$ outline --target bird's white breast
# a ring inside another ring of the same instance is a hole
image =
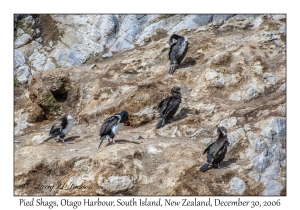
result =
[[[119,131],[123,129],[124,125],[124,123],[118,123],[117,125],[112,127],[112,132],[116,135]]]
[[[65,129],[62,130],[62,131],[66,136],[68,134],[72,127],[74,123],[74,119],[72,118],[70,119],[68,119],[68,123]]]

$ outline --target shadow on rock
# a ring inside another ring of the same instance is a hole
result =
[[[164,122],[162,126],[157,129],[160,129],[164,127],[169,124],[171,124],[178,121],[183,119],[189,116],[187,114],[191,112],[189,111],[192,111],[187,108],[183,107],[178,114],[173,117],[173,119],[168,122]]]
[[[221,162],[220,165],[222,167],[229,167],[231,164],[236,162],[237,160],[237,158],[231,158],[227,160]]]
[[[130,141],[122,139],[118,140],[115,140],[115,143],[118,144],[125,144],[129,143],[136,144],[141,144],[138,142]],[[105,146],[108,147],[106,146],[111,146],[115,144],[109,144],[109,143]]]
[[[194,66],[196,63],[195,59],[191,57],[186,57],[186,59],[180,64],[180,68],[186,68],[192,66]]]
[[[233,163],[234,163],[238,160],[235,158],[231,158],[225,161],[222,161],[220,164],[220,169],[225,169],[230,168],[229,166]],[[207,171],[213,169],[218,169],[216,164],[212,165],[207,169]]]
[[[191,110],[190,110],[187,108],[183,107],[178,114],[174,116],[172,121],[175,122],[179,121],[180,120],[185,119],[187,117]]]
[[[75,140],[76,138],[80,138],[80,136],[73,136],[69,137],[63,140],[66,142],[71,142]]]

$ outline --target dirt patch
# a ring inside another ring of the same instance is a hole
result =
[[[231,56],[232,57],[231,53],[227,52],[226,52],[224,53],[223,53],[219,55],[218,55],[214,58],[212,59],[211,63],[214,65],[222,65],[227,64],[230,60]]]
[[[168,32],[162,29],[157,29],[156,31],[156,35],[152,35],[151,40],[154,41],[158,41],[166,37],[169,37],[168,33],[166,33]]]
[[[41,15],[37,15],[34,19],[35,19],[35,24],[33,28],[39,28],[41,32],[42,44],[45,46],[47,46],[51,40],[55,42],[52,44],[56,45],[57,44],[57,40],[59,40],[59,36],[63,36],[63,33],[61,33],[56,25],[56,21],[53,20],[51,16],[52,15],[46,14],[39,14]]]
[[[26,85],[16,85],[18,86],[14,86],[14,109],[17,110],[23,108],[23,100],[22,96],[26,91],[28,88],[28,86]]]
[[[27,109],[27,110],[25,111],[29,113],[28,120],[26,120],[30,123],[35,123],[44,121],[46,117],[45,113],[42,108],[35,103],[31,103]]]
[[[264,185],[261,183],[252,182],[250,183],[246,183],[246,189],[243,194],[244,195],[250,196],[261,195],[265,189]]]

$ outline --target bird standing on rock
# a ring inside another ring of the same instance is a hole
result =
[[[225,127],[219,127],[217,131],[219,135],[216,141],[211,144],[205,149],[203,154],[205,154],[207,151],[207,161],[200,169],[201,172],[205,172],[208,168],[211,163],[213,164],[217,164],[218,168],[220,168],[220,162],[224,160],[229,144],[227,137],[227,131]]]
[[[98,147],[99,149],[104,139],[108,137],[112,139],[112,143],[115,144],[114,138],[117,133],[121,130],[122,130],[124,126],[124,122],[128,119],[128,112],[125,110],[121,111],[123,112],[114,115],[106,119],[102,125],[101,129],[100,130],[100,142]],[[110,140],[108,138],[109,144],[111,144]]]
[[[169,41],[170,47],[169,56],[170,64],[170,68],[168,74],[173,74],[176,68],[183,62],[186,57],[188,51],[188,47],[189,43],[185,37],[175,34],[174,34],[170,37]]]
[[[50,137],[43,141],[45,142],[51,139],[51,138],[55,138],[59,140],[58,141],[62,140],[63,143],[67,143],[65,142],[64,141],[64,137],[68,134],[72,127],[74,123],[74,118],[69,114],[65,114],[65,115],[53,124],[50,130],[49,135]]]
[[[156,126],[157,129],[161,127],[164,121],[168,123],[173,117],[178,109],[181,102],[181,95],[180,91],[181,91],[180,87],[173,87],[171,90],[171,92],[172,96],[168,97],[161,101],[159,105],[158,104],[158,109],[160,109],[160,118]]]

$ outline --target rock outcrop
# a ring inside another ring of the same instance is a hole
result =
[[[80,15],[42,15],[33,17],[29,15],[17,20],[15,31],[15,74],[21,84],[15,88],[15,195],[286,195],[286,62],[285,15]],[[225,159],[220,165],[228,168],[210,169],[205,174],[198,171],[205,161],[204,149],[217,138],[217,126],[227,127],[230,145]],[[98,150],[100,127],[106,117],[126,109],[129,113],[129,119],[125,127],[116,137],[116,145],[104,145]],[[179,86],[182,91],[182,102],[172,122],[159,129],[155,129],[159,114],[157,108],[158,103],[169,94],[173,86]],[[186,59],[173,75],[168,75],[169,64],[168,57],[169,47],[168,43],[169,35],[175,32],[184,36],[191,42]],[[53,121],[64,113],[71,113],[76,122],[65,140],[74,144],[63,144],[52,140],[42,143],[47,136]]]

